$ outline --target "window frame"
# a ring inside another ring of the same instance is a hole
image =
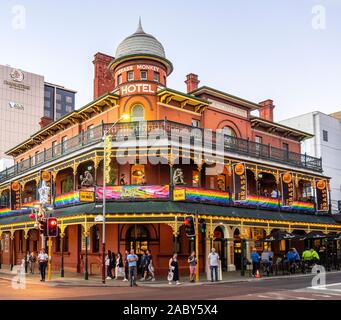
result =
[[[134,71],[128,71],[127,74],[127,81],[130,82],[134,81],[135,80]],[[132,75],[132,78],[130,78],[130,75]]]

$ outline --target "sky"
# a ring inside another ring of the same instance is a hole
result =
[[[275,121],[318,110],[327,113],[341,111],[341,0],[287,0],[283,1],[265,0],[211,0],[207,1],[191,0],[156,1],[76,0],[18,0],[14,1],[0,0],[0,63],[45,76],[45,81],[59,84],[78,91],[76,98],[76,109],[93,100],[93,57],[96,52],[102,52],[114,56],[117,47],[124,38],[135,32],[140,15],[145,31],[155,36],[165,47],[167,58],[174,63],[174,71],[168,80],[168,87],[185,92],[184,81],[187,73],[198,73],[202,85],[206,85],[257,103],[271,98],[276,106]]]

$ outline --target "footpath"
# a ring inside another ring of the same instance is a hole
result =
[[[65,272],[65,277],[61,278],[60,273],[52,273],[51,281],[46,280],[45,285],[50,286],[91,287],[127,287],[131,284],[129,282],[125,282],[121,279],[117,280],[106,280],[105,284],[102,284],[101,276],[89,276],[89,280],[85,280],[84,277],[78,274]],[[207,279],[205,274],[201,275],[199,282],[195,283],[189,283],[188,278],[182,275],[180,281],[182,286],[190,286],[213,285],[224,283],[251,282],[274,280],[275,279],[287,279],[307,277],[311,277],[313,274],[302,274],[300,273],[292,275],[280,275],[264,276],[260,278],[251,278],[248,272],[243,276],[241,276],[240,272],[229,272],[223,274],[222,280],[218,282],[212,282]],[[27,284],[41,284],[39,274],[24,274],[26,273],[19,274],[16,267],[14,267],[13,271],[6,269],[0,269],[0,280],[19,282],[24,282]],[[142,287],[168,287],[170,286],[165,276],[164,278],[156,278],[156,281],[137,281],[137,284]],[[341,274],[340,270],[333,272],[328,272],[328,274],[338,273]]]

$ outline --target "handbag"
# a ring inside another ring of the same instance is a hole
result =
[[[167,279],[169,282],[172,281],[173,281],[174,274],[172,270],[169,270],[168,274]]]

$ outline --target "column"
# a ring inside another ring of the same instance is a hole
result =
[[[228,270],[229,272],[233,272],[236,271],[236,266],[234,264],[234,239],[229,238],[228,240],[227,238],[227,246],[228,250],[227,254],[228,254],[227,258]]]
[[[24,230],[25,248],[24,252],[25,256],[24,254],[25,264],[25,273],[28,273],[28,259],[27,254],[31,253],[29,251],[29,243],[28,238],[29,240],[29,234],[28,236],[29,230],[27,229]]]
[[[64,246],[65,230],[66,226],[62,225],[60,228],[60,240],[61,258],[61,277],[64,278]]]

